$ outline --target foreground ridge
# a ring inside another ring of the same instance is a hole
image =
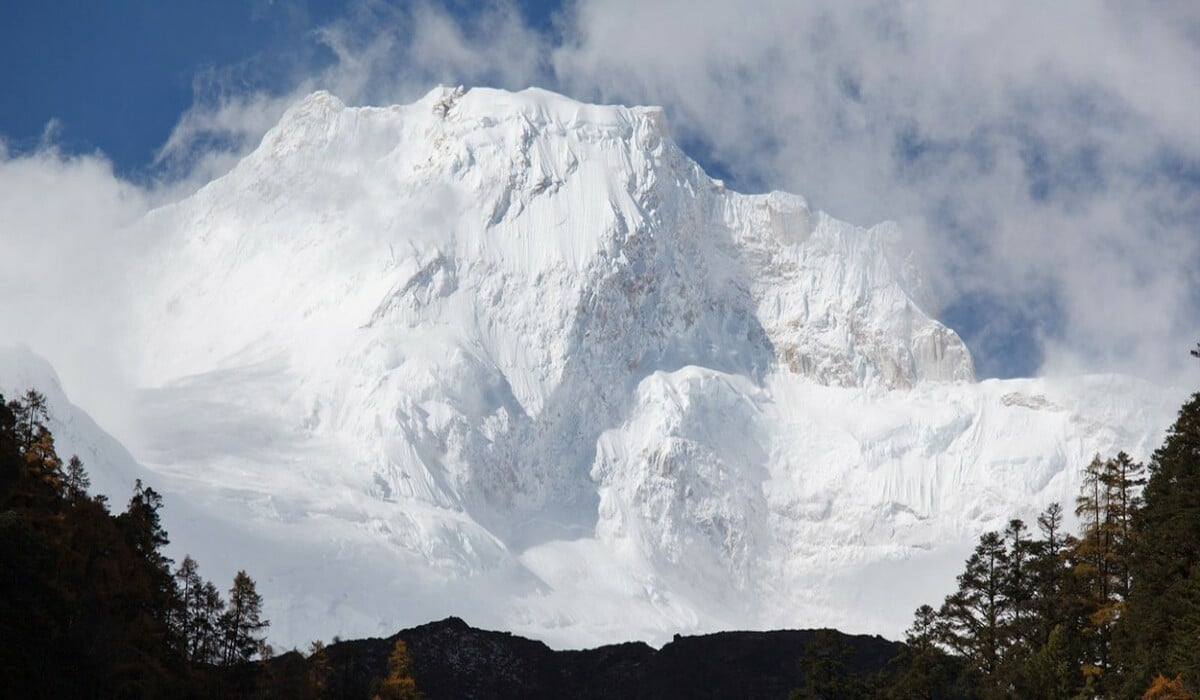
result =
[[[832,630],[784,630],[764,632],[728,632],[697,636],[677,636],[658,650],[639,642],[608,645],[586,650],[554,650],[542,643],[513,634],[477,629],[458,618],[453,617],[401,631],[389,637],[340,642],[324,647],[322,660],[336,688],[326,684],[326,691],[341,697],[368,697],[373,682],[388,675],[388,659],[398,641],[403,641],[411,661],[411,673],[419,691],[429,698],[676,698],[681,697],[780,698],[803,686],[812,666],[801,662],[827,652],[839,654],[845,677],[861,680],[885,670],[904,645],[878,637],[846,635]],[[298,668],[299,655],[289,655],[266,662],[264,671],[291,666],[293,674]]]

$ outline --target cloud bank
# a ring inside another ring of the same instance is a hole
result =
[[[119,340],[124,334],[126,300],[134,293],[143,250],[129,238],[128,226],[142,216],[153,201],[148,191],[116,177],[109,162],[99,155],[67,156],[48,146],[26,156],[11,156],[0,142],[0,344],[23,344],[47,358],[56,368],[75,401],[88,406],[112,406],[110,414],[116,421],[128,399],[128,383],[122,379],[124,364]]]
[[[1200,203],[1200,53],[1195,5],[1013,2],[983,7],[958,3],[757,3],[753,10],[729,3],[653,2],[583,0],[572,8],[566,41],[554,53],[555,72],[573,91],[606,99],[666,101],[675,122],[742,178],[806,194],[817,206],[859,223],[897,218],[920,251],[941,295],[943,317],[976,326],[968,335],[986,373],[1119,370],[1166,379],[1188,364],[1185,350],[1200,328],[1197,282]],[[1013,347],[1023,333],[1037,342]]]
[[[4,222],[0,268],[0,339],[21,339],[52,359],[85,406],[107,389],[85,378],[119,354],[122,295],[130,293],[148,243],[124,238],[124,227],[158,202],[184,195],[223,171],[253,146],[294,100],[317,88],[329,89],[351,104],[408,102],[438,83],[523,88],[534,84],[593,101],[665,105],[677,139],[738,190],[782,189],[803,194],[816,206],[857,224],[897,219],[922,258],[941,307],[933,311],[966,336],[983,375],[1117,371],[1193,387],[1199,373],[1186,351],[1200,338],[1200,49],[1200,14],[1191,3],[1106,4],[1017,2],[968,7],[954,3],[824,3],[578,0],[535,28],[517,6],[498,1],[462,17],[434,3],[359,2],[339,20],[309,31],[326,60],[272,71],[270,84],[252,79],[256,63],[198,75],[195,102],[158,153],[158,180],[133,185],[114,176],[102,155],[66,157],[49,146],[31,155],[0,154],[0,213]],[[72,336],[94,343],[94,357],[75,351]]]

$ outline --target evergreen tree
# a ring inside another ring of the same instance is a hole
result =
[[[955,687],[959,670],[954,659],[945,654],[938,644],[939,622],[937,611],[927,604],[921,606],[915,611],[913,624],[905,633],[905,647],[891,664],[895,671],[876,680],[877,685],[883,685],[879,695],[885,698],[900,700],[919,698],[966,697],[965,689]]]
[[[1078,544],[1075,549],[1075,573],[1085,579],[1094,601],[1098,604],[1108,599],[1110,579],[1108,569],[1111,559],[1111,531],[1107,524],[1106,499],[1107,494],[1104,483],[1105,464],[1098,454],[1084,469],[1080,495],[1076,499],[1076,514],[1080,519],[1083,530]]]
[[[48,428],[44,400],[34,391],[18,402],[0,399],[0,631],[0,695],[7,697],[73,697],[85,698],[222,697],[230,695],[218,684],[209,686],[204,666],[221,658],[224,647],[220,628],[224,603],[213,584],[200,582],[195,562],[189,557],[174,574],[163,551],[169,540],[159,518],[163,499],[152,489],[138,482],[125,512],[115,517],[108,512],[104,498],[88,498],[89,479],[79,458],[72,458],[64,470]],[[262,607],[255,593],[251,608]]]
[[[68,499],[72,505],[78,504],[81,500],[86,499],[91,483],[82,462],[78,456],[74,455],[69,459],[64,476],[64,481]]]
[[[867,691],[866,685],[852,673],[848,665],[852,651],[840,633],[834,630],[823,629],[817,631],[805,648],[799,663],[800,668],[804,674],[804,686],[790,694],[791,700],[823,700],[842,699],[849,700],[866,697]]]
[[[261,618],[262,608],[262,596],[257,593],[255,582],[243,571],[239,571],[229,592],[229,599],[227,609],[221,619],[221,630],[224,643],[223,654],[223,663],[228,666],[248,661],[260,650],[263,641],[262,632],[270,624]]]
[[[183,655],[191,661],[199,661],[200,635],[204,601],[204,586],[198,570],[198,564],[188,554],[173,574],[180,597],[180,609],[176,620],[177,632]]]
[[[977,673],[980,686],[995,692],[1001,684],[999,666],[1007,645],[1005,619],[1009,604],[1007,596],[1007,554],[1004,542],[999,533],[989,532],[983,535],[975,550],[966,562],[965,570],[958,577],[958,590],[947,597],[938,614],[940,623],[939,641],[953,653],[964,658],[970,669]]]
[[[14,488],[20,478],[22,470],[21,449],[17,430],[18,418],[14,410],[15,402],[9,403],[0,394],[0,508],[9,502]]]
[[[1038,526],[1043,538],[1038,544],[1032,564],[1034,595],[1034,606],[1037,617],[1039,634],[1038,645],[1046,644],[1055,628],[1066,622],[1066,553],[1073,544],[1070,537],[1063,530],[1063,511],[1061,505],[1056,502],[1047,507],[1038,517]]]
[[[1181,409],[1162,446],[1155,453],[1149,465],[1149,476],[1142,495],[1143,505],[1133,513],[1130,590],[1120,632],[1120,656],[1126,676],[1125,692],[1134,693],[1146,688],[1155,675],[1178,676],[1189,692],[1200,695],[1200,641],[1195,635],[1200,633],[1200,446],[1200,393],[1195,393]]]
[[[221,662],[224,647],[222,626],[225,609],[225,603],[215,585],[210,581],[206,581],[202,586],[198,600],[198,615],[195,621],[194,635],[196,640],[192,658],[194,662],[206,664],[217,664]]]
[[[1013,686],[1017,697],[1072,698],[1083,686],[1082,666],[1089,657],[1083,622],[1084,612],[1082,588],[1067,566],[1067,560],[1077,541],[1063,530],[1063,510],[1060,504],[1054,502],[1038,516],[1038,527],[1043,539],[1030,543],[1031,558],[1029,563],[1031,599],[1027,618],[1028,630],[1023,651],[1013,667]]]
[[[16,414],[19,439],[23,450],[27,450],[34,442],[41,431],[45,430],[45,423],[49,418],[47,403],[44,395],[33,389],[29,389],[22,399],[9,404]]]
[[[170,543],[168,534],[162,526],[159,514],[163,504],[161,496],[152,488],[144,486],[138,478],[135,482],[135,491],[129,502],[125,513],[118,517],[118,521],[136,552],[156,568],[165,570],[172,561],[160,550]]]
[[[1009,661],[1017,661],[1029,653],[1037,642],[1038,630],[1035,608],[1035,584],[1033,558],[1040,546],[1026,536],[1028,529],[1021,519],[1012,519],[1004,532],[1007,549],[1005,580],[1005,595],[1007,603],[1006,637],[1010,645]]]
[[[1014,696],[1020,698],[1039,698],[1043,700],[1070,700],[1080,696],[1084,683],[1080,660],[1086,655],[1085,643],[1082,637],[1064,625],[1054,626],[1047,641],[1041,645],[1022,663],[1013,680]]]
[[[1115,458],[1106,461],[1101,479],[1106,489],[1106,521],[1113,541],[1109,567],[1112,580],[1111,598],[1122,600],[1127,597],[1131,583],[1129,560],[1130,543],[1133,526],[1133,515],[1141,503],[1140,489],[1146,482],[1144,476],[1145,468],[1142,464],[1133,462],[1129,455],[1122,451]]]

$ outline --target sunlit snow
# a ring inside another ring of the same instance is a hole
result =
[[[920,602],[934,602],[951,587],[962,556],[980,532],[1075,497],[1079,467],[1097,453],[1149,454],[1174,413],[1176,394],[1132,378],[1112,376],[976,382],[969,352],[955,333],[927,315],[932,302],[894,224],[859,229],[814,210],[794,194],[740,195],[711,179],[673,143],[662,110],[584,105],[547,92],[437,89],[411,106],[349,108],[325,92],[298,103],[239,166],[185,200],[152,212],[136,228],[159,251],[139,300],[133,337],[141,406],[138,433],[121,436],[132,457],[54,389],[51,368],[20,351],[0,353],[0,389],[11,395],[32,382],[51,395],[61,446],[80,453],[118,505],[137,473],[165,493],[173,553],[190,552],[219,583],[244,567],[260,582],[275,642],[287,646],[318,638],[382,635],[450,613],[568,647],[724,628],[825,626],[897,636]]]

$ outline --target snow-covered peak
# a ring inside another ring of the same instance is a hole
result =
[[[590,471],[598,436],[624,421],[639,383],[651,374],[692,365],[761,380],[781,371],[833,386],[897,389],[928,381],[971,381],[971,356],[956,334],[927,316],[907,291],[919,277],[901,253],[895,225],[863,229],[811,210],[798,195],[738,195],[709,177],[668,138],[660,109],[586,105],[542,90],[438,89],[409,106],[348,108],[327,92],[314,93],[292,109],[243,163],[187,200],[150,214],[145,224],[171,238],[143,300],[141,377],[147,386],[169,386],[207,373],[270,366],[285,400],[271,409],[297,430],[343,440],[355,446],[355,470],[383,497],[402,495],[450,508],[466,508],[478,517],[595,501]]]
[[[134,366],[143,391],[143,433],[134,452],[178,490],[240,531],[267,533],[287,551],[359,572],[354,595],[336,615],[320,602],[343,595],[346,582],[270,550],[273,590],[313,620],[354,619],[356,635],[472,606],[506,626],[575,644],[719,626],[826,624],[859,605],[822,594],[812,571],[847,571],[965,541],[1031,504],[1072,498],[1078,462],[1114,447],[1146,452],[1172,408],[1159,391],[1128,380],[975,382],[971,357],[958,335],[929,316],[925,285],[895,223],[858,227],[815,210],[798,194],[736,194],[708,175],[673,142],[660,108],[586,105],[542,90],[506,91],[442,87],[407,106],[351,107],[321,91],[299,102],[234,169],[185,200],[152,212],[140,225],[162,242],[138,301]],[[382,599],[406,617],[392,621],[373,612]],[[880,613],[874,606],[851,628],[868,630]]]
[[[661,109],[588,105],[537,88],[514,93],[490,89],[437,88],[412,105],[350,108],[328,92],[316,92],[298,103],[235,170],[188,200],[151,215],[152,226],[178,230],[173,258],[163,266],[163,297],[169,298],[180,321],[196,329],[220,328],[227,341],[196,358],[196,344],[162,353],[174,367],[151,361],[148,375],[155,381],[194,371],[258,341],[236,330],[237,320],[216,318],[250,302],[263,313],[254,315],[253,333],[266,324],[291,330],[297,316],[308,318],[322,308],[364,325],[387,303],[382,287],[401,289],[436,258],[456,275],[472,265],[487,277],[522,278],[570,315],[613,274],[665,284],[671,275],[686,277],[698,305],[711,295],[737,306],[745,321],[761,327],[771,361],[829,384],[904,387],[923,379],[972,379],[970,355],[957,336],[925,315],[917,298],[919,275],[905,256],[894,224],[864,230],[810,210],[803,198],[783,193],[749,196],[729,192],[672,144]],[[215,280],[241,300],[237,305],[206,302],[199,317],[177,313],[190,300],[208,295]],[[678,309],[692,319],[705,308]],[[715,349],[727,342],[705,339]]]

